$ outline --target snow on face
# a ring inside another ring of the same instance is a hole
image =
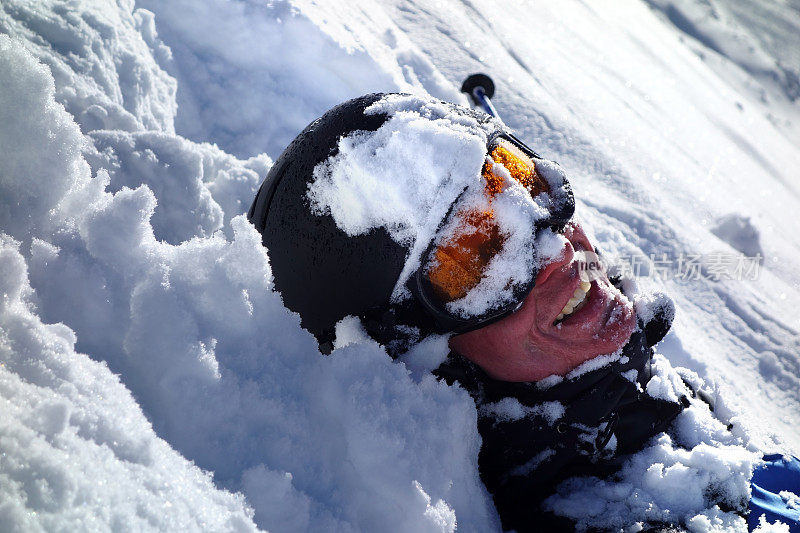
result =
[[[349,235],[359,235],[378,227],[385,228],[394,240],[410,248],[407,259],[393,292],[393,298],[397,301],[408,296],[404,283],[419,268],[422,255],[432,241],[439,242],[457,233],[468,213],[489,213],[503,240],[503,246],[487,265],[479,282],[467,294],[447,303],[450,311],[465,317],[478,315],[512,300],[514,288],[529,282],[535,269],[534,240],[536,222],[546,216],[551,207],[546,194],[534,197],[499,164],[494,165],[503,181],[502,192],[489,197],[481,171],[485,163],[493,164],[487,154],[488,137],[499,126],[493,122],[481,123],[473,116],[437,101],[406,95],[387,95],[366,110],[366,114],[385,113],[391,117],[374,132],[357,131],[340,139],[337,153],[317,166],[308,193],[312,208],[317,214],[330,214],[340,229]],[[544,163],[544,178],[556,189],[563,181],[563,172],[554,164]],[[448,212],[455,213],[442,225]]]

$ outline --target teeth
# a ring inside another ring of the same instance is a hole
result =
[[[586,300],[586,297],[591,287],[591,283],[586,281],[581,281],[580,286],[575,291],[573,295],[558,315],[555,321],[559,321],[568,316],[573,312],[581,307]]]

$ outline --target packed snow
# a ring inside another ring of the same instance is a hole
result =
[[[492,531],[500,524],[477,470],[477,412],[465,390],[436,381],[430,373],[447,355],[447,337],[431,336],[395,362],[349,318],[338,325],[336,350],[325,358],[272,287],[268,250],[243,215],[273,160],[301,129],[336,103],[373,91],[400,91],[467,104],[457,88],[466,74],[486,70],[499,86],[493,102],[506,123],[541,156],[560,162],[576,192],[576,213],[604,255],[643,261],[642,286],[669,294],[676,302],[675,326],[660,345],[648,394],[673,399],[689,393],[685,382],[712,390],[714,412],[697,400],[610,479],[572,478],[560,486],[545,505],[585,528],[638,528],[658,522],[693,531],[743,531],[747,525],[734,511],[749,498],[749,478],[764,452],[800,453],[800,237],[798,70],[800,7],[791,2],[625,0],[600,7],[576,2],[538,5],[511,1],[488,7],[453,1],[258,2],[249,0],[107,1],[8,0],[0,4],[0,502],[0,531],[72,530]],[[715,278],[713,256],[762,255],[756,279]],[[418,207],[386,201],[382,214],[401,240],[426,224]],[[662,260],[699,255],[696,279],[653,275]],[[464,171],[482,166],[486,144],[478,138],[465,145]],[[533,413],[498,404],[502,416],[558,416],[558,404]],[[788,531],[787,526],[762,522],[759,531]]]

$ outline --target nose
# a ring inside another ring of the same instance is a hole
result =
[[[534,285],[538,285],[546,281],[549,276],[572,263],[576,251],[594,251],[594,248],[581,226],[575,222],[571,222],[565,226],[563,233],[566,241],[560,255],[553,261],[544,266],[539,272]]]
[[[581,226],[576,222],[572,222],[565,227],[564,236],[572,243],[574,250],[594,251],[594,247],[591,243],[588,237]]]
[[[539,285],[543,283],[555,272],[559,271],[568,265],[573,261],[575,250],[571,241],[567,237],[567,241],[565,242],[560,254],[556,259],[541,268],[536,278],[535,285]]]

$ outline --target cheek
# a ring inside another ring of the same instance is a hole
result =
[[[448,343],[452,350],[480,366],[491,375],[496,374],[497,369],[518,365],[528,358],[527,349],[529,344],[528,339],[528,328],[516,313],[484,328],[452,337]]]

